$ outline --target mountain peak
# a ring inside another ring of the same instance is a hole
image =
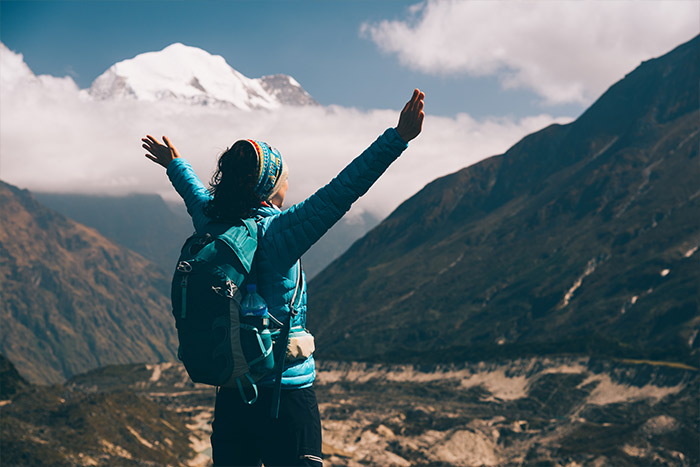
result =
[[[147,101],[175,101],[198,105],[210,105],[220,107],[233,107],[245,110],[278,108],[283,105],[312,105],[316,103],[293,78],[283,75],[254,79],[248,78],[230,66],[222,56],[211,54],[205,50],[177,42],[170,45],[159,51],[143,53],[113,65],[93,82],[88,94],[98,99],[131,99]]]
[[[170,49],[177,50],[203,50],[196,47],[190,46],[188,46],[180,42],[176,42],[166,46],[162,51]]]
[[[184,43],[176,42],[165,47],[161,51],[148,52],[137,55],[134,59],[145,55],[155,57],[159,55],[169,59],[180,60],[193,60],[190,66],[192,69],[199,61],[220,66],[224,65],[230,68],[223,57],[220,55],[211,54],[205,50],[200,48],[183,44]],[[126,62],[124,61],[118,63]]]

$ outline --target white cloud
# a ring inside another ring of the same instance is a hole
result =
[[[290,165],[289,201],[300,201],[326,183],[388,127],[396,125],[399,110],[362,111],[340,107],[288,107],[273,111],[248,111],[217,109],[183,104],[128,101],[95,101],[86,97],[70,78],[35,77],[31,74],[13,83],[3,82],[0,92],[0,179],[30,190],[114,194],[134,192],[153,192],[172,198],[176,197],[162,168],[145,159],[140,140],[147,132],[157,136],[168,135],[184,157],[188,158],[204,181],[208,181],[220,153],[238,138],[264,139],[280,149]],[[454,118],[427,116],[423,133],[360,202],[360,208],[384,217],[400,203],[434,179],[472,164],[488,156],[501,153],[524,136],[555,121],[552,117],[545,115],[518,120],[500,119],[476,120],[463,113]],[[412,91],[407,89],[405,95],[396,93],[397,110]]]
[[[462,73],[474,76],[498,76],[505,88],[528,88],[543,97],[547,104],[574,102],[588,105],[611,85],[644,60],[661,55],[700,33],[700,1],[562,1],[558,2],[429,0],[409,8],[410,18],[363,25],[360,32],[369,37],[385,52],[397,54],[401,62],[414,69],[436,75]]]
[[[35,79],[34,75],[24,61],[22,54],[15,53],[11,51],[2,43],[0,43],[0,85],[5,92],[11,91],[15,84],[24,81],[30,81]]]

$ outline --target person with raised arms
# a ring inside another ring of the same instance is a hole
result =
[[[197,233],[218,236],[240,219],[256,218],[258,226],[258,245],[255,258],[257,290],[268,306],[271,325],[280,327],[289,320],[291,329],[306,329],[306,285],[299,258],[316,242],[349,210],[353,202],[366,193],[390,165],[421,132],[424,119],[424,94],[416,88],[400,114],[397,127],[388,129],[330,182],[305,200],[282,211],[288,184],[288,166],[279,151],[261,140],[240,140],[220,155],[210,188],[206,189],[189,164],[165,136],[159,141],[149,134],[141,140],[147,158],[164,167],[171,182],[184,201]],[[214,465],[251,465],[280,466],[301,465],[322,466],[320,414],[312,384],[316,376],[313,352],[306,348],[291,361],[287,357],[280,382],[273,375],[258,382],[260,392],[257,403],[247,404],[233,388],[218,388],[211,439]],[[276,419],[270,413],[275,383],[281,384],[279,415]]]

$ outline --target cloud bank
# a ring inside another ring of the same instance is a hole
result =
[[[660,55],[700,33],[700,1],[563,1],[557,2],[429,0],[412,6],[409,19],[362,24],[361,32],[387,53],[396,54],[401,62],[413,69],[436,75],[463,73],[474,76],[498,76],[504,88],[527,88],[541,96],[546,104],[578,103],[589,104],[612,83],[620,79],[644,60]]]
[[[298,202],[326,183],[388,127],[397,125],[399,110],[361,110],[339,107],[286,107],[276,110],[245,111],[179,104],[130,101],[94,101],[78,88],[72,79],[33,75],[18,55],[1,49],[3,70],[0,83],[0,180],[35,191],[73,192],[106,194],[157,193],[169,199],[177,199],[162,168],[146,159],[139,139],[147,133],[157,136],[167,135],[206,183],[212,174],[218,155],[237,139],[250,138],[266,140],[281,150],[290,166],[289,201]],[[489,156],[501,153],[524,136],[562,119],[541,115],[519,120],[505,119],[475,120],[465,113],[452,118],[430,116],[428,111],[423,133],[359,203],[354,212],[368,211],[383,217],[435,178],[453,172]],[[396,94],[396,108],[400,109],[410,96],[411,89]]]

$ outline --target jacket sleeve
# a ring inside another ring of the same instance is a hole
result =
[[[188,161],[182,158],[176,158],[169,163],[166,172],[172,184],[175,189],[185,202],[187,210],[192,219],[194,227],[197,232],[203,232],[210,220],[204,213],[204,208],[211,199],[212,195],[204,186],[196,174]]]
[[[337,175],[332,181],[305,200],[272,218],[261,240],[267,248],[272,249],[280,262],[278,266],[282,268],[289,268],[349,210],[353,202],[366,193],[388,167],[408,146],[394,128],[390,128]]]

